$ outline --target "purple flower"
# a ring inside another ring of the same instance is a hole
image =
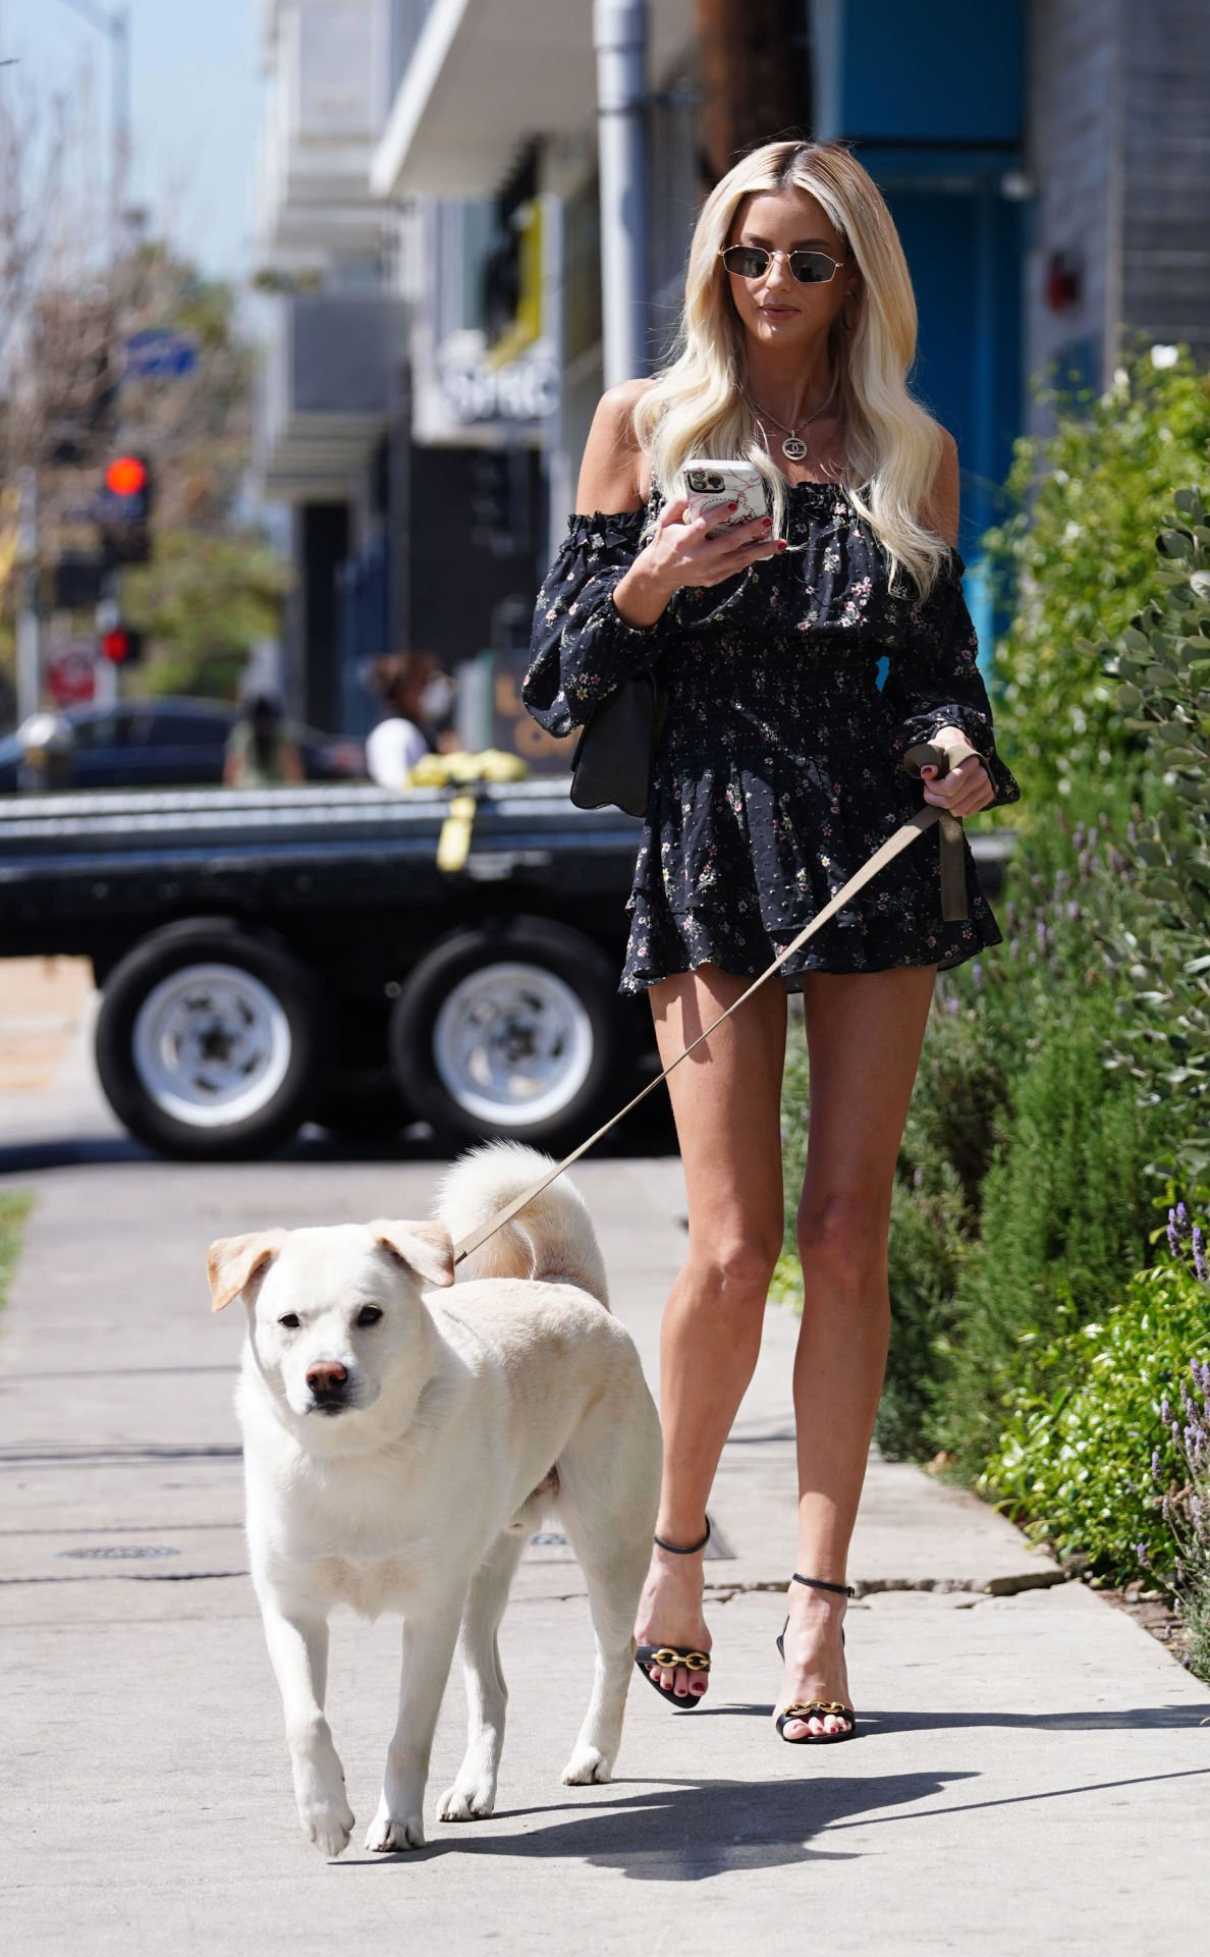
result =
[[[1185,1202],[1182,1198],[1176,1205],[1176,1218],[1182,1234],[1188,1229],[1189,1219]]]
[[[1205,1256],[1203,1234],[1199,1225],[1194,1225],[1191,1234],[1191,1244],[1196,1275],[1203,1282],[1210,1282],[1210,1269]]]
[[[1167,1232],[1167,1238],[1170,1251],[1174,1257],[1178,1255],[1180,1242],[1176,1221],[1176,1211],[1170,1207],[1168,1211]]]

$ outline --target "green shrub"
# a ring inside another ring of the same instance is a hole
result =
[[[1115,1080],[1101,1063],[1112,996],[1105,989],[1058,997],[1045,1036],[1017,1084],[1011,1124],[984,1182],[980,1240],[960,1282],[942,1355],[938,1438],[964,1474],[976,1475],[998,1443],[1008,1399],[1034,1384],[1033,1355],[1057,1335],[1105,1313],[1132,1272],[1149,1263],[1153,1197],[1141,1171],[1155,1138],[1132,1087]]]
[[[1007,1394],[1001,1437],[976,1485],[1025,1527],[1030,1536],[1048,1541],[1059,1555],[1088,1555],[1094,1572],[1111,1582],[1125,1582],[1147,1568],[1172,1571],[1173,1537],[1154,1488],[1183,1478],[1184,1456],[1165,1416],[1165,1399],[1176,1402],[1191,1358],[1210,1357],[1210,1317],[1206,1284],[1184,1266],[1167,1261],[1132,1277],[1118,1305],[1104,1316],[1045,1344],[1022,1341],[1021,1382]]]
[[[1157,538],[1156,592],[1113,647],[1102,648],[1123,723],[1139,741],[1149,766],[1151,809],[1124,846],[1132,869],[1130,929],[1105,935],[1105,959],[1129,984],[1119,1008],[1122,1018],[1109,1063],[1135,1082],[1142,1098],[1161,1103],[1167,1113],[1150,1176],[1179,1185],[1197,1208],[1210,1199],[1210,526],[1201,492],[1186,488],[1174,498],[1175,513]]]
[[[1210,437],[1210,377],[1198,372],[1187,348],[1150,350],[1144,343],[1126,357],[1110,388],[1095,399],[1089,389],[1058,403],[1054,433],[1016,441],[1006,492],[1014,513],[980,540],[992,589],[1015,613],[995,649],[997,735],[1024,790],[1020,810],[1010,810],[1014,826],[1035,827],[1056,795],[1067,796],[1077,784],[1131,771],[1140,748],[1137,731],[1126,725],[1091,641],[1114,636],[1146,601],[1154,585],[1153,539],[1176,490],[1203,474]]]

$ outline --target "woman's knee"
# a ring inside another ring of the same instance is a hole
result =
[[[804,1197],[796,1219],[797,1244],[803,1267],[825,1268],[837,1276],[860,1282],[885,1268],[889,1216],[886,1198],[863,1191],[835,1190],[820,1196]]]
[[[771,1232],[737,1238],[715,1238],[690,1249],[690,1262],[701,1281],[726,1302],[763,1307],[782,1245],[780,1232],[775,1241]]]

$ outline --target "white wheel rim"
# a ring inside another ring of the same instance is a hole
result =
[[[146,1093],[159,1110],[189,1127],[208,1129],[234,1125],[260,1112],[274,1097],[287,1073],[293,1045],[288,1017],[276,995],[245,968],[219,963],[201,963],[175,971],[153,988],[139,1009],[135,1022],[132,1051],[135,1070]]]
[[[525,1128],[563,1112],[589,1074],[595,1048],[592,1022],[580,998],[565,982],[543,966],[516,961],[492,963],[469,975],[454,987],[438,1013],[433,1034],[434,1059],[442,1084],[461,1109],[475,1118],[501,1126]]]

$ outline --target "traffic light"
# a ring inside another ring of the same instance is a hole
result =
[[[143,657],[143,633],[123,623],[119,623],[102,632],[100,639],[100,651],[103,658],[114,666],[128,667],[140,663]]]
[[[151,559],[150,521],[154,498],[154,484],[150,466],[145,457],[139,454],[125,453],[114,456],[106,467],[97,506],[97,518],[101,531],[104,556],[108,569],[123,564],[143,564]]]

